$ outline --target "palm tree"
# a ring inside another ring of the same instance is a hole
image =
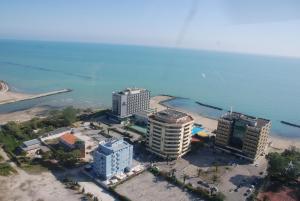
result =
[[[169,155],[166,156],[167,164],[168,166],[169,159]]]
[[[218,172],[218,165],[215,165],[215,172]]]
[[[184,174],[183,177],[183,184],[185,185],[186,178],[187,179],[190,177],[186,174]]]
[[[200,177],[202,170],[203,169],[199,168],[197,170],[197,176]]]
[[[174,167],[171,171],[171,177],[175,177],[175,175],[176,169]]]

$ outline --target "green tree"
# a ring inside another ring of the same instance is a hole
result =
[[[77,119],[76,115],[77,113],[76,109],[71,106],[66,108],[62,111],[62,115],[63,121],[66,126],[70,125],[76,121]]]
[[[18,123],[11,121],[9,122],[5,125],[2,127],[5,134],[11,135],[16,137],[16,138],[20,140],[24,140],[26,136],[22,135],[22,130],[21,132],[20,125]]]
[[[59,160],[61,164],[66,165],[64,166],[69,166],[69,167],[73,166],[79,161],[80,157],[80,152],[79,150],[75,150],[68,152],[64,152],[66,151],[59,149],[61,150],[56,151],[55,155],[57,160]]]
[[[276,153],[269,153],[266,157],[268,161],[268,167],[267,171],[270,178],[281,181],[288,181],[296,179],[300,176],[300,154],[297,150],[292,148],[293,149],[285,150],[282,154]]]
[[[284,157],[282,157],[279,153],[275,152],[276,153],[271,153],[267,155],[268,164],[267,173],[268,171],[268,176],[278,179],[282,179],[285,167],[287,167],[288,162],[287,161]]]

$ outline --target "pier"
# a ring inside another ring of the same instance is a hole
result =
[[[9,100],[0,101],[0,105],[13,103],[25,101],[30,100],[36,99],[49,96],[65,93],[71,92],[73,90],[69,89],[61,89],[63,90],[59,90],[48,92],[35,95],[30,95],[24,94],[24,97],[8,99]]]

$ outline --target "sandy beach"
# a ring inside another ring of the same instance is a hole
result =
[[[22,99],[26,99],[32,96],[28,94],[26,94],[20,93],[8,91],[4,92],[1,92],[0,95],[0,104],[3,104],[7,102],[14,102]]]
[[[20,111],[13,112],[2,114],[0,114],[0,125],[2,125],[10,121],[14,121],[21,122],[27,121],[35,117],[39,117],[41,118],[46,117],[50,110],[59,109],[57,108],[56,108],[48,106],[44,106],[42,107],[36,107]]]
[[[282,151],[285,149],[289,148],[290,146],[294,146],[298,148],[300,148],[300,139],[293,139],[278,137],[280,136],[271,135],[269,138],[270,145],[270,149],[274,151]],[[203,125],[203,127],[207,130],[211,132],[217,128],[217,124],[218,124],[217,120],[210,118],[202,116],[199,114],[189,112],[191,111],[186,111],[181,108],[172,108],[179,111],[187,113],[193,117],[196,123]],[[158,112],[159,111],[160,111],[167,108],[166,107],[159,103],[173,98],[175,97],[170,96],[166,96],[160,95],[162,96],[156,96],[151,98],[150,105],[151,108],[156,108]]]
[[[17,101],[22,99],[26,99],[32,96],[33,95],[27,94],[14,92],[10,91],[8,84],[3,81],[0,81],[0,105],[6,103],[6,102]]]

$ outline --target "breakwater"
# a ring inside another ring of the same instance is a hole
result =
[[[59,90],[48,92],[35,95],[28,95],[24,97],[20,98],[11,99],[4,101],[0,102],[0,105],[9,104],[19,102],[30,100],[41,98],[54,95],[65,93],[71,92],[73,90],[69,89],[61,89],[63,90]]]
[[[280,121],[281,123],[287,125],[295,127],[300,128],[300,125],[292,123],[285,121]]]
[[[203,106],[214,109],[222,111],[223,109],[219,107],[214,106],[202,103],[198,101],[196,101],[196,103],[202,106]]]

